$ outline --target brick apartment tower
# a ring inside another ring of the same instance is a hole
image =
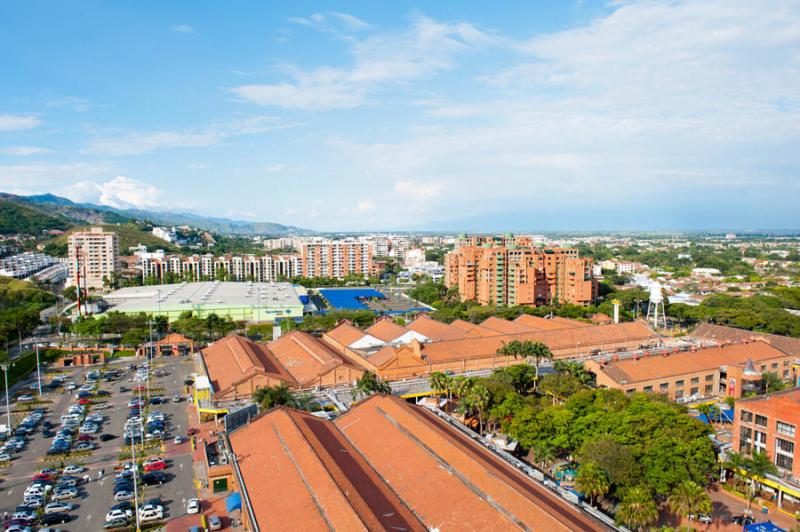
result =
[[[100,227],[92,227],[89,231],[72,233],[68,238],[69,276],[71,285],[75,285],[78,277],[78,267],[81,267],[80,276],[82,285],[89,289],[100,290],[104,288],[104,279],[110,279],[112,274],[119,270],[119,246],[117,234],[110,232],[106,232]]]
[[[370,245],[366,242],[343,240],[333,240],[321,242],[304,243],[301,248],[301,259],[304,277],[327,277],[341,279],[348,275],[369,276],[372,271],[372,253]]]
[[[445,283],[448,288],[457,286],[462,301],[476,301],[483,305],[543,305],[555,303],[568,303],[585,306],[590,304],[597,298],[597,285],[592,275],[592,261],[588,258],[580,258],[576,249],[562,248],[536,248],[528,237],[515,237],[508,235],[501,237],[461,237],[457,249],[445,257]]]

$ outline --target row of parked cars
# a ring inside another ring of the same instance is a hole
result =
[[[81,465],[68,465],[62,469],[46,468],[39,471],[33,476],[30,483],[24,491],[22,504],[16,507],[9,520],[5,524],[7,532],[29,532],[34,524],[48,527],[55,524],[61,524],[69,522],[72,518],[68,512],[75,510],[76,505],[68,501],[79,496],[79,487],[84,481],[83,477],[77,476],[85,470]]]

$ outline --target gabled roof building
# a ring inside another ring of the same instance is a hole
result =
[[[606,530],[601,523],[563,500],[424,408],[411,405],[397,398],[377,395],[367,399],[334,421],[324,420],[303,412],[282,408],[272,410],[228,435],[245,507],[243,512],[252,530],[441,530],[514,530],[583,531]]]

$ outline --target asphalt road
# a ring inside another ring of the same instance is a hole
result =
[[[96,411],[103,413],[105,417],[101,432],[113,434],[119,437],[108,442],[95,441],[99,446],[91,455],[74,461],[87,467],[92,480],[81,487],[79,498],[71,501],[79,506],[71,514],[74,518],[69,524],[58,527],[64,530],[102,530],[106,512],[113,504],[114,468],[118,463],[123,427],[128,411],[127,402],[134,396],[131,392],[119,393],[120,385],[130,389],[136,385],[127,381],[127,373],[121,381],[101,384],[100,388],[112,391],[109,401],[113,408]],[[165,519],[171,519],[185,514],[186,499],[193,497],[195,492],[192,477],[192,458],[189,443],[173,445],[174,434],[184,435],[188,425],[185,400],[178,404],[169,403],[151,407],[166,414],[168,422],[164,453],[156,450],[150,454],[167,459],[169,466],[165,471],[169,480],[163,485],[144,488],[144,498],[160,497],[165,508]],[[35,472],[46,465],[45,454],[51,441],[41,436],[41,424],[30,438],[26,449],[14,455],[15,459],[5,472],[2,484],[4,498],[0,496],[0,514],[7,511],[11,514],[16,506],[22,503],[23,493]],[[151,388],[164,388],[163,395],[168,400],[175,394],[182,394],[184,377],[192,370],[191,358],[175,358],[157,359],[156,368],[167,372],[167,376],[151,379]],[[60,418],[75,401],[73,392],[54,392],[45,397],[53,400],[44,419],[56,425],[60,425]],[[70,370],[72,380],[81,385],[89,368]],[[104,469],[104,478],[98,478],[99,469]],[[114,361],[115,366],[130,363]]]

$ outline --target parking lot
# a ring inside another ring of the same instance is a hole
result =
[[[55,437],[43,437],[43,427],[46,420],[53,426],[50,430],[54,432],[60,429],[61,419],[77,401],[76,390],[68,390],[64,387],[44,393],[43,399],[52,403],[34,405],[45,408],[44,417],[28,437],[25,448],[10,455],[13,459],[8,467],[1,469],[3,494],[0,504],[0,514],[10,519],[21,504],[34,475],[45,467],[60,469],[69,464],[84,466],[86,470],[74,475],[79,478],[78,497],[64,501],[75,504],[76,508],[68,512],[71,521],[63,525],[51,525],[62,530],[103,530],[106,514],[114,503],[115,470],[124,462],[119,461],[125,423],[128,417],[128,402],[137,395],[132,391],[139,383],[129,381],[136,372],[125,368],[130,364],[141,364],[142,359],[126,359],[107,364],[108,369],[122,369],[121,379],[111,382],[99,381],[96,389],[111,392],[109,397],[90,397],[96,403],[107,403],[109,407],[102,409],[87,404],[87,413],[103,414],[103,420],[98,432],[89,436],[97,447],[87,455],[53,459],[46,454]],[[178,445],[174,440],[175,435],[186,435],[187,419],[184,389],[184,380],[192,369],[191,358],[166,357],[157,359],[150,369],[150,388],[153,394],[165,398],[164,404],[146,406],[142,411],[142,417],[156,411],[164,413],[165,422],[165,436],[162,444],[145,450],[146,458],[162,457],[167,464],[164,484],[144,487],[140,502],[159,497],[163,506],[163,520],[167,521],[185,515],[187,500],[195,496],[192,474],[192,462],[190,445],[186,439]],[[66,382],[73,382],[78,386],[85,384],[87,375],[93,368],[65,368],[48,372],[45,379],[48,383],[59,372],[66,372]],[[108,441],[101,441],[100,436],[106,433],[116,437]],[[172,397],[177,394],[182,397],[180,403],[173,402]],[[15,427],[22,416],[16,415]],[[121,387],[127,388],[126,392],[120,392]],[[73,440],[73,450],[78,442]]]

